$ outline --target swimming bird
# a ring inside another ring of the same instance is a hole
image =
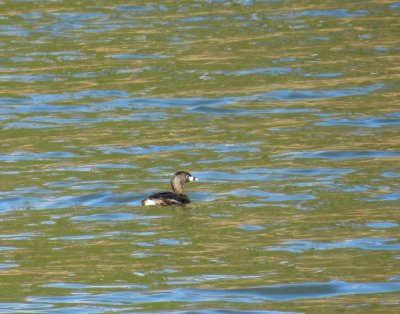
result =
[[[178,171],[172,176],[171,183],[172,188],[173,192],[161,192],[153,194],[141,201],[143,206],[157,206],[180,205],[184,205],[191,202],[189,199],[184,193],[183,187],[186,182],[193,182],[199,180],[193,176],[189,173],[185,171]]]

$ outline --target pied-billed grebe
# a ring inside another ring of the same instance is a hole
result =
[[[183,187],[186,182],[191,182],[199,180],[186,171],[178,171],[172,176],[171,183],[172,188],[174,192],[162,192],[153,194],[148,197],[142,201],[142,205],[147,206],[158,206],[179,205],[183,205],[191,202],[190,201],[189,198],[184,194]]]

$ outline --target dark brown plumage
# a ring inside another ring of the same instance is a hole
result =
[[[157,206],[180,205],[184,205],[191,202],[189,199],[184,193],[183,187],[186,182],[190,182],[197,181],[197,178],[193,176],[189,173],[185,171],[178,171],[172,176],[171,183],[172,188],[173,192],[161,192],[153,194],[141,201],[143,206]]]

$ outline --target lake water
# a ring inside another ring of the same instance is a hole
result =
[[[367,313],[398,313],[400,309],[400,115],[399,34],[400,2],[387,0],[349,1],[241,0],[233,1],[54,1],[5,0],[0,3],[0,313],[230,313],[315,313],[332,312]],[[188,170],[200,180],[185,186],[192,203],[187,207],[145,208],[139,204],[146,195],[159,190],[168,190],[171,175],[178,170]]]

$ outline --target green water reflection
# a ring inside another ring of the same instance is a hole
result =
[[[61,310],[85,313],[122,312],[185,312],[214,313],[254,311],[309,312],[339,311],[396,313],[400,307],[398,298],[399,284],[399,132],[398,19],[400,7],[395,1],[344,2],[340,1],[169,1],[157,2],[91,1],[2,1],[0,19],[0,311],[41,313]],[[142,208],[139,201],[152,192],[168,189],[170,175],[181,168],[191,172],[201,180],[186,187],[192,203],[185,208]]]

